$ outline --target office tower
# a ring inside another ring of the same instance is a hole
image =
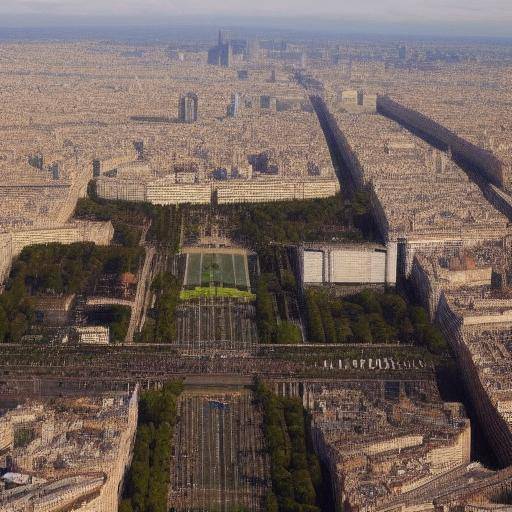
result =
[[[237,74],[239,80],[248,80],[249,76],[248,70],[246,69],[242,69],[244,70],[238,70]]]
[[[207,60],[208,64],[225,67],[230,67],[232,63],[233,59],[233,48],[231,43],[228,39],[227,41],[224,32],[219,29],[218,44],[211,48],[208,52],[208,58]]]
[[[259,40],[253,39],[252,39],[247,42],[247,60],[250,62],[255,62],[259,60],[260,47]]]
[[[29,156],[28,161],[29,165],[30,165],[35,168],[41,170],[43,170],[44,164],[44,159],[42,153],[38,153],[33,155]]]
[[[398,49],[398,56],[399,60],[406,60],[407,50],[405,45],[401,45]]]
[[[101,163],[99,159],[94,159],[93,162],[93,177],[99,177],[101,174]]]
[[[59,163],[53,163],[49,168],[50,173],[52,174],[52,179],[57,180],[61,179],[60,178],[61,173],[60,172],[60,167]]]
[[[270,109],[271,107],[271,97],[268,95],[264,95],[260,96],[260,108],[263,109]]]
[[[240,107],[240,94],[236,93],[232,95],[231,102],[228,108],[228,116],[231,117],[235,118],[239,115]]]
[[[139,160],[143,160],[144,156],[144,142],[143,140],[133,141],[134,148],[137,154],[137,159]]]
[[[300,58],[300,67],[304,69],[307,65],[307,56],[305,52],[302,52]]]
[[[233,50],[232,46],[230,42],[226,42],[228,43],[224,43],[221,47],[220,56],[220,65],[224,67],[230,67],[232,63],[233,57]]]
[[[180,122],[187,123],[192,123],[197,121],[198,113],[198,98],[196,94],[192,93],[188,93],[180,98],[179,107],[179,118]]]

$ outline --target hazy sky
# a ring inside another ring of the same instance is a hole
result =
[[[26,15],[31,18],[72,17],[77,19],[95,17],[115,17],[139,19],[163,19],[167,17],[188,16],[199,14],[220,16],[293,17],[311,16],[349,21],[377,23],[436,25],[457,25],[484,26],[493,31],[493,26],[512,34],[512,0],[0,0],[0,14],[9,19],[5,15]]]

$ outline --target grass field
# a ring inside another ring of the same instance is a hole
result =
[[[250,292],[236,289],[237,288],[213,287],[197,287],[193,289],[182,290],[180,294],[180,300],[188,300],[200,298],[213,298],[217,297],[222,298],[235,298],[251,300],[255,300],[256,296]]]
[[[247,268],[247,257],[242,254],[216,253],[206,251],[202,253],[191,253],[187,255],[187,267],[184,285],[185,291],[190,289],[215,287],[220,288],[235,289],[245,291],[250,291],[250,285]]]

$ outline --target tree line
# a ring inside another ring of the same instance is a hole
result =
[[[172,438],[177,416],[177,400],[183,389],[183,384],[179,382],[171,382],[164,385],[162,390],[145,392],[140,396],[138,425],[131,466],[126,479],[123,495],[119,508],[119,512],[167,512],[168,488],[169,484]]]
[[[376,233],[370,211],[369,197],[364,193],[360,193],[352,200],[345,199],[339,194],[329,198],[305,200],[234,205],[221,205],[217,207],[219,212],[227,221],[227,228],[236,238],[249,245],[263,258],[271,252],[271,243],[294,244],[307,241],[357,240],[375,239]]]
[[[302,342],[302,335],[299,327],[293,323],[286,320],[282,321],[279,314],[274,306],[274,297],[278,297],[278,293],[275,288],[279,288],[279,284],[275,275],[270,273],[260,275],[256,288],[256,320],[259,337],[260,342],[265,343],[294,344]]]
[[[400,342],[425,346],[432,352],[437,354],[447,350],[447,344],[439,329],[431,324],[424,308],[410,305],[398,294],[391,292],[383,293],[368,289],[354,295],[341,298],[332,296],[326,291],[319,288],[308,288],[305,296],[308,325],[308,337],[310,342],[319,343],[387,343]]]
[[[156,296],[156,302],[154,307],[148,313],[143,331],[139,339],[146,343],[169,343],[176,339],[176,309],[179,303],[181,284],[180,280],[170,272],[164,272],[157,275],[153,281],[152,286],[152,290]]]
[[[179,236],[183,213],[189,206],[180,207],[171,205],[164,206],[141,202],[134,202],[115,200],[106,200],[98,197],[95,192],[94,182],[89,185],[89,198],[79,199],[73,217],[80,219],[98,221],[111,221],[114,228],[114,244],[133,247],[140,243],[143,227],[149,226],[146,239],[156,246],[169,249],[173,255],[179,250]]]
[[[270,455],[271,463],[272,491],[268,493],[265,499],[265,512],[320,512],[321,494],[323,487],[321,466],[317,457],[312,448],[308,433],[307,416],[299,399],[281,398],[274,394],[259,381],[255,387],[255,395],[257,400],[263,408],[263,425],[264,433]]]

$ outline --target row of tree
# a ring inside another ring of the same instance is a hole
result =
[[[263,408],[264,432],[271,460],[272,492],[267,495],[265,506],[266,512],[319,512],[319,494],[322,488],[322,473],[319,461],[312,448],[308,438],[307,417],[299,399],[279,398],[261,383],[257,383],[255,389],[256,398]]]
[[[131,466],[126,481],[123,496],[119,508],[119,512],[167,512],[168,490],[170,474],[170,466],[172,437],[177,415],[177,400],[183,389],[183,384],[179,382],[166,383],[161,391],[150,391],[140,395],[138,427]]]
[[[271,292],[271,288],[275,288],[276,277],[272,274],[262,274],[258,281],[256,289],[256,319],[259,338],[262,343],[296,344],[302,342],[302,336],[300,328],[294,323],[287,321],[281,321],[279,314],[274,306],[274,301],[275,293]]]
[[[156,276],[152,284],[152,290],[155,294],[157,299],[154,308],[149,311],[141,338],[146,343],[169,343],[176,339],[176,311],[179,301],[181,287],[181,283],[178,278],[169,272],[165,272]]]
[[[149,203],[105,200],[97,197],[93,188],[90,187],[88,198],[80,199],[77,204],[74,214],[75,218],[99,221],[111,221],[114,227],[114,243],[132,248],[140,243],[143,227],[148,225],[147,240],[155,245],[168,248],[173,253],[177,252],[178,248],[182,214],[183,209],[188,207],[182,207],[153,205]]]
[[[79,199],[75,208],[74,217],[79,219],[97,221],[111,221],[114,228],[114,243],[129,247],[134,247],[139,245],[142,233],[142,228],[149,218],[149,210],[143,203],[131,203],[119,201],[108,201],[98,198],[90,187],[88,198]]]
[[[340,194],[327,198],[298,201],[277,202],[236,205],[222,205],[218,207],[219,212],[227,219],[229,230],[234,231],[237,238],[251,245],[262,258],[271,251],[271,242],[278,243],[299,243],[305,241],[329,241],[336,239],[360,240],[364,238],[374,238],[368,198],[364,193],[359,193],[353,201],[345,200]]]
[[[324,290],[317,288],[311,288],[306,291],[306,301],[309,341],[317,343],[390,343],[399,341],[403,343],[413,343],[427,347],[432,353],[441,353],[447,349],[447,344],[440,331],[429,322],[426,312],[422,307],[408,305],[404,299],[394,292],[381,293],[371,290],[365,290],[358,294],[343,298],[333,297]]]

